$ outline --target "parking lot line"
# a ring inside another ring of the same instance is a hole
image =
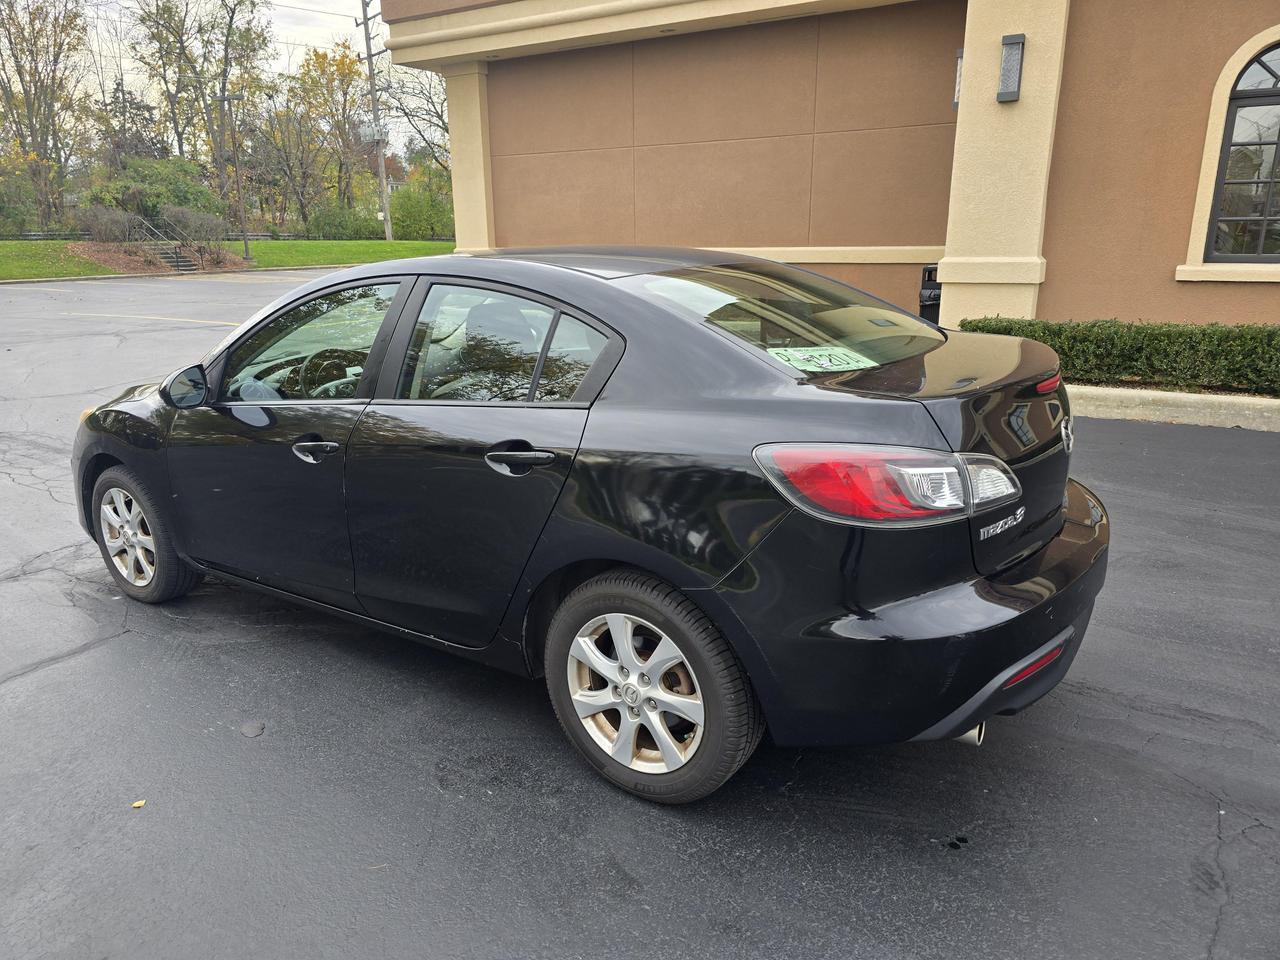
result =
[[[239,327],[239,322],[165,316],[134,314],[127,315],[92,312],[75,312],[63,311],[61,315],[71,317],[89,318],[138,319],[179,322]]]

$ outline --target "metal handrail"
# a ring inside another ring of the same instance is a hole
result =
[[[176,270],[178,260],[181,255],[180,246],[161,232],[145,218],[136,214],[130,214],[126,220],[127,242],[136,242],[143,243],[148,242],[166,244],[172,246]]]
[[[176,224],[168,218],[162,215],[152,219],[151,224],[159,232],[166,235],[168,239],[175,241],[179,247],[186,246],[193,250],[199,259],[201,270],[204,266],[205,248],[203,244],[198,244]]]

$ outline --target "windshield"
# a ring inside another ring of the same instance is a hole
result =
[[[804,374],[833,373],[868,369],[925,353],[946,340],[941,332],[923,321],[862,292],[816,275],[778,264],[753,262],[682,268],[621,278],[616,283],[657,305],[714,325]]]

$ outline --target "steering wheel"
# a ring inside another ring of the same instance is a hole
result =
[[[357,377],[347,375],[348,366],[363,365],[364,357],[355,351],[338,348],[324,348],[308,356],[298,369],[298,386],[305,399],[321,395],[325,391],[329,391],[329,395],[337,397],[354,395]],[[311,382],[327,374],[328,379]],[[343,386],[349,387],[349,391],[342,391]],[[358,364],[351,364],[354,359]],[[332,376],[336,372],[340,375]]]

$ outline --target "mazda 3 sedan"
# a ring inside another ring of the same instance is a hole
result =
[[[152,604],[181,596],[207,575],[287,598],[545,682],[564,732],[590,765],[619,787],[658,802],[688,802],[717,789],[747,760],[767,729],[779,745],[866,744],[958,738],[980,743],[985,720],[1029,706],[1062,679],[1079,647],[1104,578],[1110,525],[1100,500],[1069,476],[1072,420],[1055,353],[1032,340],[942,330],[860,291],[800,269],[738,256],[680,249],[566,248],[396,261],[350,269],[311,282],[263,309],[194,365],[86,412],[73,451],[80,517],[121,591]]]

